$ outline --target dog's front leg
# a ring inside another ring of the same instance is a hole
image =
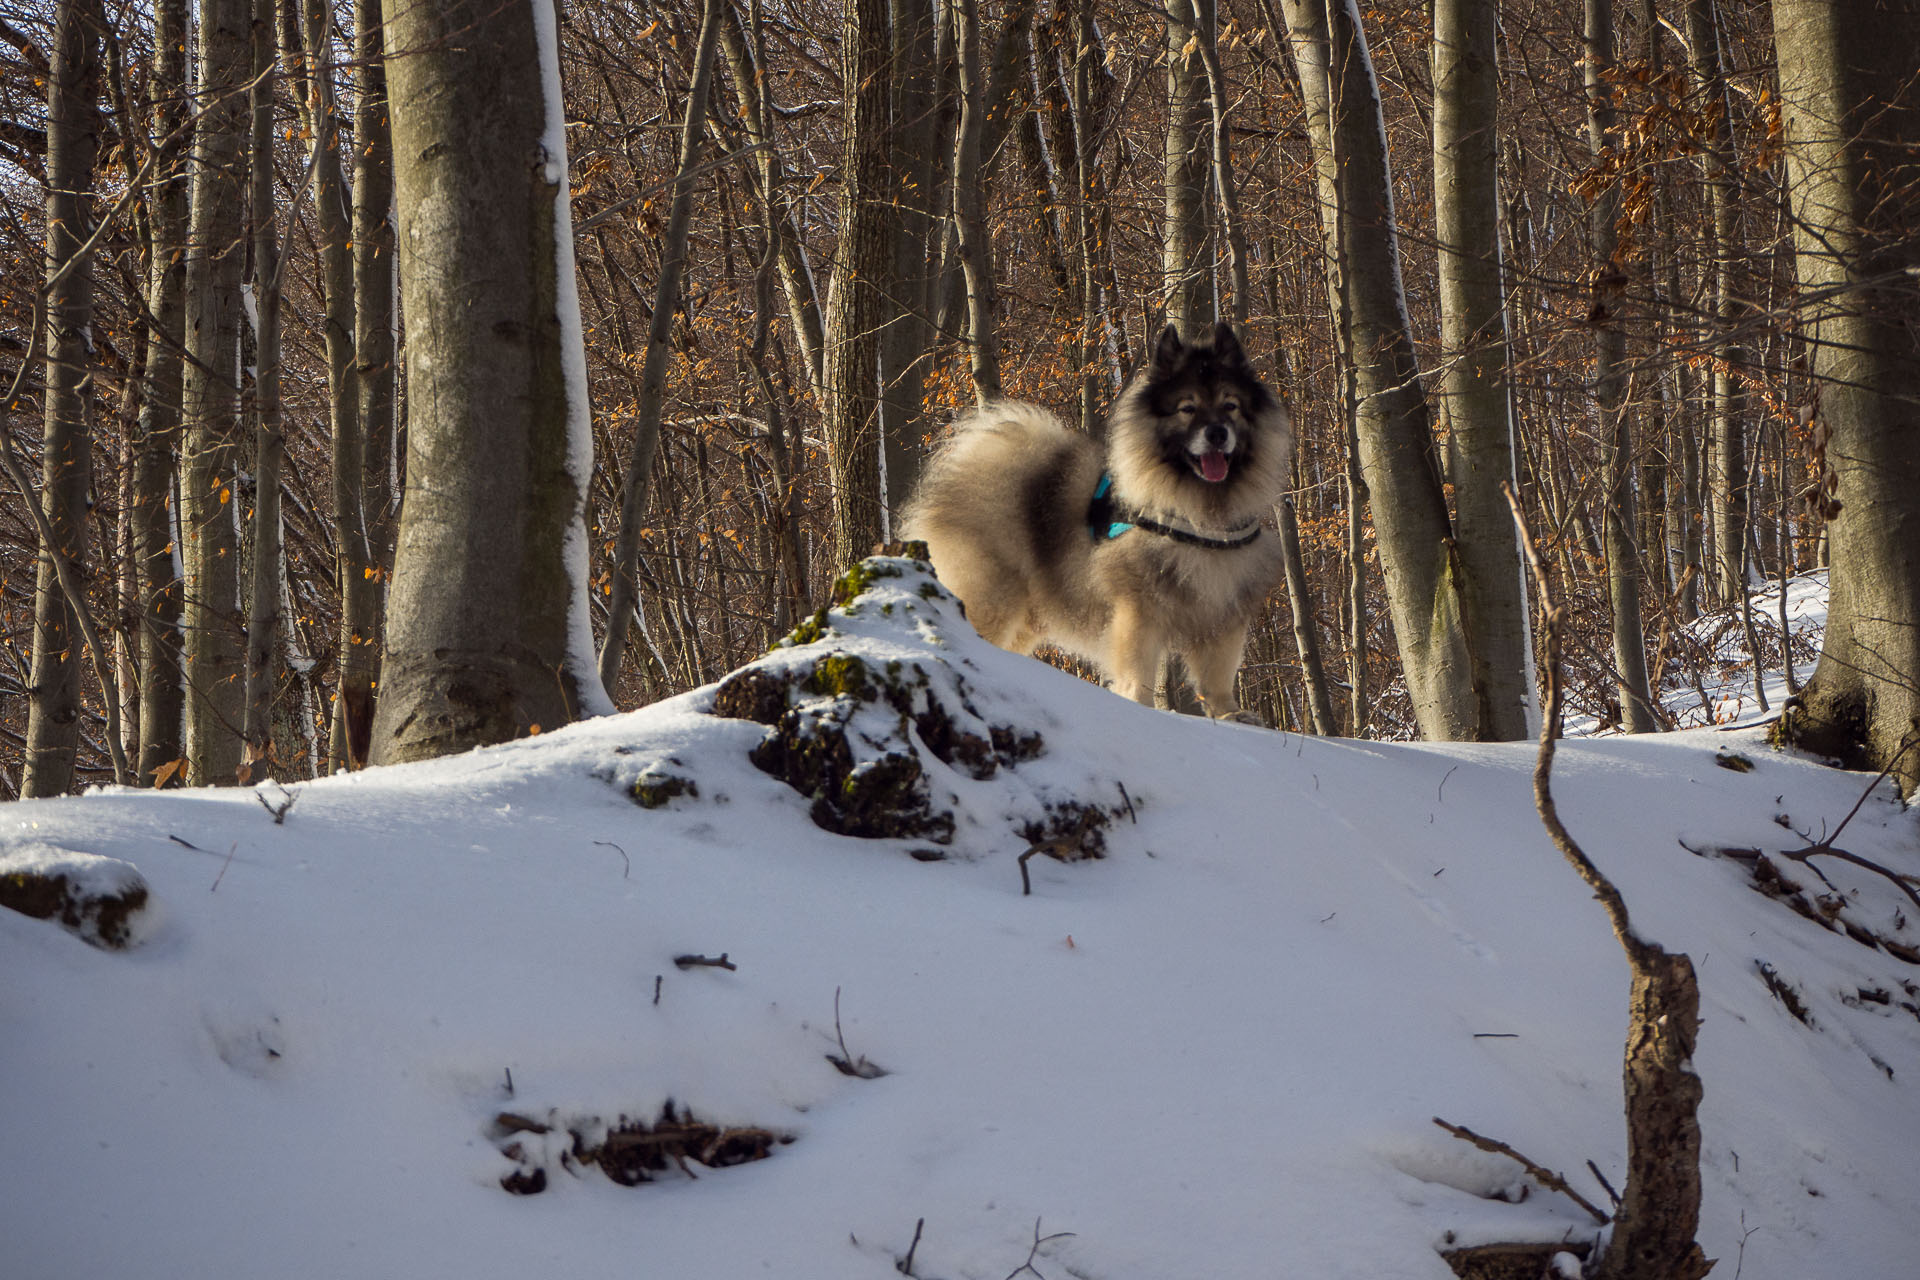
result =
[[[1243,626],[1230,629],[1187,652],[1184,657],[1207,714],[1215,718],[1237,718],[1241,716],[1236,697],[1235,680],[1243,659],[1248,630]]]
[[[1110,625],[1106,668],[1112,688],[1121,695],[1148,706],[1154,706],[1157,675],[1166,653],[1166,640],[1163,630],[1148,619],[1141,610],[1124,604],[1116,606]]]

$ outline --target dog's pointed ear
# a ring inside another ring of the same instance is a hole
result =
[[[1153,368],[1162,371],[1170,371],[1175,367],[1186,348],[1175,325],[1169,322],[1157,338],[1151,360]]]
[[[1216,324],[1212,342],[1214,358],[1219,364],[1232,368],[1249,368],[1249,361],[1230,323],[1222,321]]]

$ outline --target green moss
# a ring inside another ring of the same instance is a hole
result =
[[[917,592],[922,599],[931,600],[938,598],[941,593],[941,588],[932,582],[924,582]]]
[[[775,649],[797,647],[815,643],[825,638],[831,631],[828,621],[827,609],[823,606],[809,618],[804,620],[791,632],[775,644]]]
[[[876,696],[869,671],[863,660],[854,655],[842,652],[836,652],[819,659],[807,680],[806,687],[810,693],[823,696],[848,696],[871,702]]]
[[[837,579],[833,587],[832,598],[834,605],[844,607],[852,603],[854,599],[868,590],[878,581],[901,576],[902,570],[880,558],[869,558],[853,564]]]

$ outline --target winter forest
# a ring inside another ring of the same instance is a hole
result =
[[[1798,688],[1780,732],[1827,755],[1920,778],[1905,750],[1920,706],[1920,236],[1920,12],[1904,0],[1155,0],[880,0],[411,4],[397,0],[16,0],[0,8],[0,378],[6,385],[0,508],[0,798],[59,794],[109,780],[151,787],[299,779],[528,735],[714,682],[812,615],[845,565],[884,541],[928,451],[962,409],[1001,396],[1037,401],[1092,433],[1165,324],[1192,335],[1228,320],[1290,410],[1299,445],[1288,499],[1274,512],[1289,564],[1252,631],[1240,702],[1276,728],[1333,736],[1497,741],[1525,738],[1543,602],[1526,580],[1509,483],[1562,610],[1567,699],[1602,729],[1654,733],[1727,715],[1704,688],[1724,632]],[[1749,601],[1750,588],[1830,565],[1834,602],[1823,656]],[[485,291],[507,298],[505,320],[474,320]]]

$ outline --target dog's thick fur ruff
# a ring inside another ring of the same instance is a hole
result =
[[[1024,654],[1047,642],[1095,662],[1118,693],[1150,705],[1164,657],[1178,653],[1210,715],[1235,714],[1234,684],[1251,620],[1283,574],[1278,536],[1259,525],[1283,494],[1292,466],[1293,438],[1285,410],[1254,375],[1230,327],[1222,324],[1210,342],[1185,345],[1169,327],[1149,364],[1125,389],[1110,413],[1105,447],[1031,403],[994,402],[962,418],[929,464],[903,518],[904,536],[926,542],[938,577],[961,599],[980,634],[999,646]],[[1144,518],[1163,532],[1139,526],[1113,536],[1089,527],[1089,511],[1103,473],[1111,476],[1116,521]]]

